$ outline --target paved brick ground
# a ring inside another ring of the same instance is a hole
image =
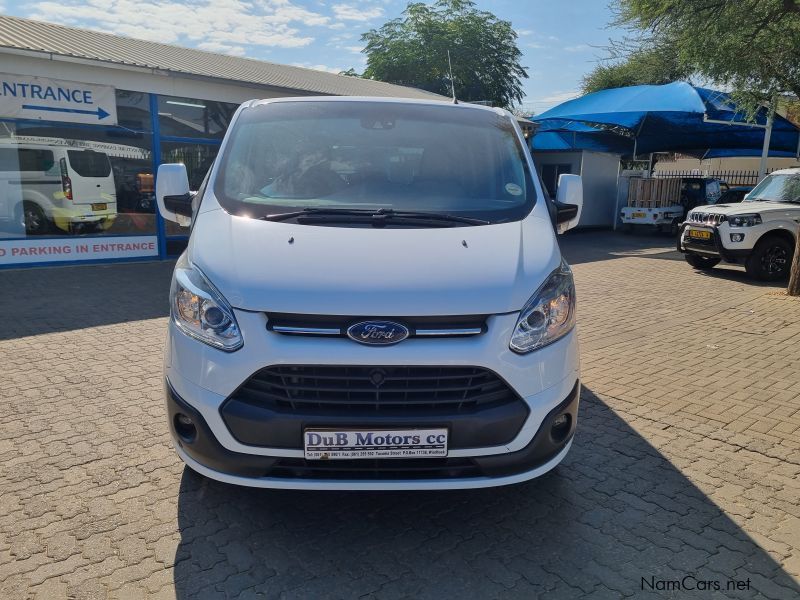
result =
[[[563,243],[578,280],[584,380],[581,422],[572,452],[555,474],[512,488],[469,492],[388,494],[271,492],[239,489],[205,480],[184,469],[171,449],[162,410],[160,362],[170,264],[147,264],[0,272],[0,548],[0,598],[203,598],[207,597],[439,599],[680,597],[797,598],[800,592],[800,302],[779,295],[777,288],[755,285],[734,269],[719,269],[710,275],[693,272],[669,247],[666,237],[619,237],[602,233],[568,235]],[[671,582],[690,574],[687,584],[719,583],[721,590],[677,591]],[[741,591],[726,589],[730,579],[750,587]]]

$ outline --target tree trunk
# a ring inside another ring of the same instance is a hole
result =
[[[797,242],[791,267],[791,272],[787,292],[791,296],[800,296],[800,230],[797,237]]]

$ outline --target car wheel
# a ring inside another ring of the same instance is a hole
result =
[[[23,207],[23,215],[25,230],[27,235],[42,235],[47,233],[50,228],[50,223],[41,207],[37,204],[29,201],[25,201]]]
[[[716,266],[721,260],[717,258],[706,257],[688,253],[684,255],[686,262],[696,269],[701,270],[709,270]]]
[[[779,281],[788,277],[793,257],[794,245],[783,238],[773,236],[760,241],[747,259],[745,265],[748,275],[764,281]]]

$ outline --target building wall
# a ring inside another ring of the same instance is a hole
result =
[[[532,155],[535,165],[541,177],[547,191],[552,198],[555,198],[558,178],[559,174],[581,174],[581,152],[538,152],[534,151]]]
[[[654,167],[655,172],[666,171],[690,171],[697,170],[701,172],[708,171],[725,171],[730,170],[741,171],[757,171],[760,166],[760,158],[754,157],[748,158],[739,157],[735,158],[718,158],[702,160],[691,158],[682,158],[672,161],[658,161]],[[768,171],[785,168],[800,167],[800,160],[789,158],[769,158],[768,163]]]
[[[188,239],[188,229],[163,220],[154,207],[154,180],[158,165],[167,162],[183,162],[187,167],[192,188],[196,190],[215,157],[228,123],[238,105],[250,99],[309,94],[263,87],[230,84],[191,76],[174,75],[151,69],[115,65],[106,67],[80,59],[54,60],[27,52],[0,50],[0,73],[114,87],[118,125],[73,123],[56,112],[45,112],[42,119],[0,117],[0,267],[109,260],[133,260],[179,254]],[[21,213],[32,208],[48,223],[35,232],[30,226],[33,218]],[[86,163],[82,168],[95,170],[90,179],[79,174],[81,160]],[[93,155],[100,161],[92,165],[87,162]],[[102,206],[107,206],[101,219],[97,216]]]
[[[616,209],[618,178],[620,163],[620,155],[595,152],[583,152],[581,172],[583,180],[584,200],[584,206],[579,225],[583,227],[612,227],[616,216]]]
[[[587,151],[579,152],[534,152],[533,156],[535,164],[550,195],[554,198],[558,175],[565,173],[581,175],[583,180],[584,202],[579,227],[612,227],[616,213],[617,183],[620,161],[619,155]]]

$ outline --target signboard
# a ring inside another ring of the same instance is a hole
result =
[[[151,154],[150,150],[133,146],[90,140],[82,140],[37,136],[17,135],[13,132],[8,138],[0,138],[0,148],[9,145],[38,144],[74,148],[85,148],[104,153],[110,157],[119,158],[125,158],[137,160],[151,160]]]
[[[0,74],[0,117],[57,121],[91,124],[117,125],[115,87],[89,84],[23,75]]]
[[[71,239],[15,240],[0,240],[0,265],[89,260],[158,256],[157,236],[110,236],[105,238],[100,237]]]

